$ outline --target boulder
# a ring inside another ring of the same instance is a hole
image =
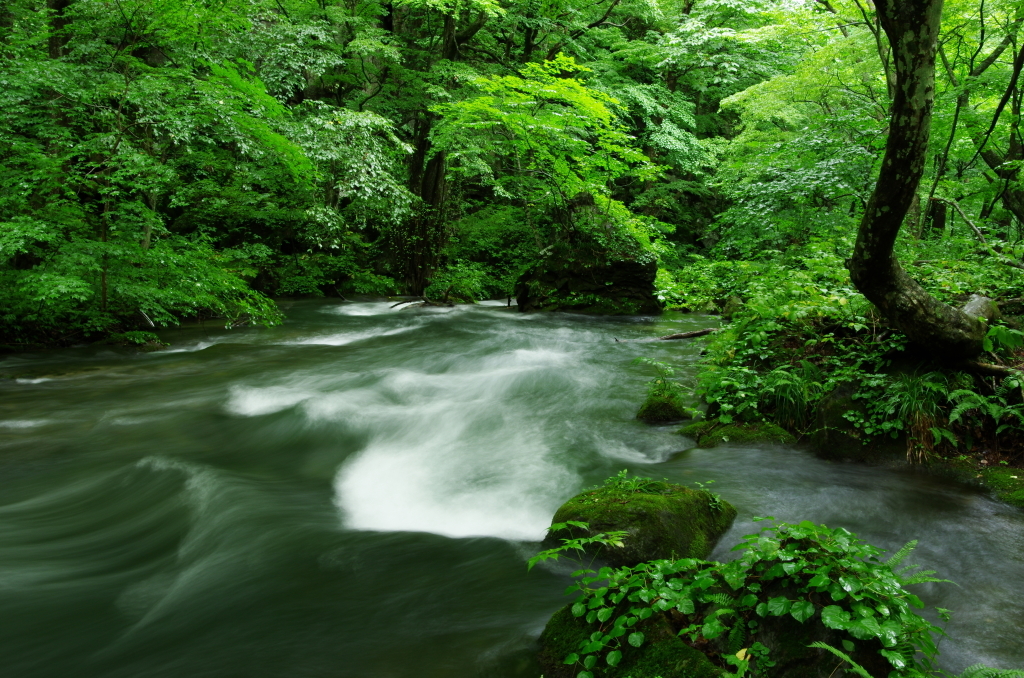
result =
[[[636,418],[651,423],[672,422],[690,418],[691,414],[683,404],[676,398],[660,395],[649,395],[644,402],[637,413]]]
[[[856,388],[849,383],[838,387],[820,401],[815,408],[815,427],[810,437],[812,448],[817,457],[832,460],[850,460],[862,462],[882,462],[906,457],[906,440],[902,433],[898,438],[882,437],[866,440],[863,434],[845,415],[852,412],[863,417],[867,412],[863,402],[853,398]]]
[[[661,314],[664,305],[656,296],[655,279],[657,271],[656,260],[647,261],[600,257],[574,257],[550,255],[521,275],[514,286],[519,311],[565,311],[608,315]]]
[[[631,566],[654,559],[706,558],[722,535],[728,530],[736,516],[735,508],[712,493],[665,482],[637,478],[621,480],[574,496],[559,508],[552,523],[575,521],[589,523],[589,530],[573,527],[549,532],[541,546],[546,549],[562,545],[562,539],[583,537],[620,530],[628,532],[620,548],[606,547],[587,553],[612,566]]]
[[[734,423],[724,424],[718,420],[708,420],[691,424],[680,429],[679,434],[693,439],[698,447],[707,448],[715,447],[721,444],[785,443],[790,444],[796,442],[795,437],[777,425],[765,422],[759,423]]]

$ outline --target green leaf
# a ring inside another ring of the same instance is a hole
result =
[[[815,587],[823,587],[828,585],[832,580],[826,575],[822,574],[818,574],[811,578],[808,583],[808,586]]]
[[[634,647],[639,647],[643,644],[645,637],[643,632],[635,632],[630,634],[627,638],[629,644]]]
[[[574,664],[579,660],[579,655],[576,653],[572,653],[566,657],[563,663],[567,665]]]
[[[611,666],[617,666],[621,660],[622,654],[620,650],[614,650],[609,652],[606,659],[607,663]]]
[[[782,596],[778,596],[769,600],[767,604],[767,611],[774,616],[781,616],[789,612],[791,602],[786,598]]]
[[[794,601],[789,612],[797,621],[802,623],[813,616],[815,609],[814,604],[807,600]]]
[[[893,667],[897,669],[897,670],[904,669],[907,665],[906,659],[898,652],[884,649],[879,651],[881,655],[887,659]]]
[[[610,607],[606,607],[598,611],[597,617],[598,621],[603,622],[607,621],[611,616],[614,610],[614,609]]]
[[[572,606],[571,610],[574,617],[580,617],[586,614],[586,606],[582,603],[577,603]]]
[[[583,662],[585,669],[592,669],[597,662],[597,656],[592,654],[585,657]]]
[[[831,605],[822,609],[821,616],[822,622],[826,627],[840,630],[845,629],[850,619],[850,614],[837,605]]]
[[[701,630],[701,635],[705,638],[710,640],[718,637],[727,629],[717,618],[709,621],[704,624]]]

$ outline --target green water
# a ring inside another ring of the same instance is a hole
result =
[[[979,661],[1002,667],[1024,666],[1024,605],[1018,591],[1024,576],[1024,515],[968,488],[907,472],[822,462],[794,448],[752,447],[694,450],[670,428],[649,428],[632,419],[650,374],[629,362],[640,354],[674,362],[687,380],[700,345],[690,342],[635,343],[655,336],[707,326],[713,319],[676,315],[653,320],[519,314],[499,306],[396,311],[383,302],[313,302],[293,303],[283,327],[226,331],[209,325],[166,332],[171,350],[147,354],[95,347],[5,357],[1,367],[0,400],[0,674],[17,678],[412,677],[537,676],[532,647],[548,616],[563,603],[564,572],[525,567],[555,508],[566,498],[622,468],[681,482],[716,480],[716,489],[741,512],[716,554],[723,557],[739,535],[754,531],[753,515],[842,525],[884,548],[920,538],[916,560],[960,584],[922,587],[926,602],[954,610],[942,662],[953,671]]]

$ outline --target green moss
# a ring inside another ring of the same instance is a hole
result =
[[[1024,508],[1024,469],[1007,466],[981,467],[975,459],[963,455],[959,457],[943,458],[929,462],[928,468],[932,473],[966,483],[979,485],[991,491],[998,499],[1016,507]]]
[[[675,398],[655,395],[649,395],[637,413],[636,418],[647,422],[670,422],[688,418],[685,406]]]
[[[985,485],[994,491],[996,495],[1000,500],[1017,507],[1024,508],[1024,469],[1008,467],[996,467],[982,470],[981,475]]]
[[[632,565],[649,560],[690,557],[705,558],[735,519],[736,511],[729,503],[716,499],[711,493],[664,482],[648,482],[640,492],[608,485],[576,495],[560,507],[553,518],[553,522],[581,521],[589,524],[589,531],[573,528],[548,533],[543,548],[552,548],[561,544],[561,539],[581,537],[621,529],[630,533],[623,541],[623,547],[592,553],[611,565]]]
[[[724,424],[717,420],[710,420],[694,423],[682,428],[680,434],[694,439],[698,447],[714,447],[723,443],[741,444],[770,442],[779,443],[794,443],[796,439],[793,435],[776,425],[769,423],[747,424],[736,423]]]
[[[721,675],[721,670],[714,666],[703,653],[683,643],[673,632],[664,616],[656,615],[639,627],[645,634],[646,642],[639,648],[634,648],[625,643],[621,646],[622,659],[617,667],[611,667],[601,662],[601,676],[608,678],[654,678],[658,676],[686,678],[716,678]],[[553,615],[540,638],[541,650],[538,656],[545,678],[571,678],[583,669],[578,665],[564,665],[564,657],[579,650],[582,642],[588,639],[594,628],[582,619],[573,617],[571,613],[571,606],[567,605]]]
[[[928,468],[934,472],[964,482],[980,485],[992,491],[998,499],[1017,507],[1024,508],[1024,469],[1004,466],[988,467],[980,466],[974,459],[966,457],[959,458],[945,458],[931,463]]]

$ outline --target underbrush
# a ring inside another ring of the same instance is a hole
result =
[[[725,423],[771,421],[802,437],[830,428],[839,428],[867,447],[887,439],[905,441],[907,460],[918,463],[947,458],[973,463],[977,468],[1024,465],[1024,376],[992,376],[1003,368],[1024,366],[1024,334],[1016,314],[1021,311],[1021,272],[986,261],[970,244],[904,242],[901,260],[914,262],[909,272],[939,298],[958,306],[975,292],[998,300],[1007,313],[989,329],[984,358],[994,369],[968,372],[934,363],[921,348],[909,344],[904,335],[888,325],[852,285],[839,252],[849,252],[848,244],[817,240],[805,248],[771,261],[719,262],[696,260],[683,271],[662,274],[662,292],[669,304],[693,310],[716,309],[732,320],[710,339],[698,381],[698,392],[709,405],[709,415]],[[826,405],[840,410],[838,422],[822,415]]]

